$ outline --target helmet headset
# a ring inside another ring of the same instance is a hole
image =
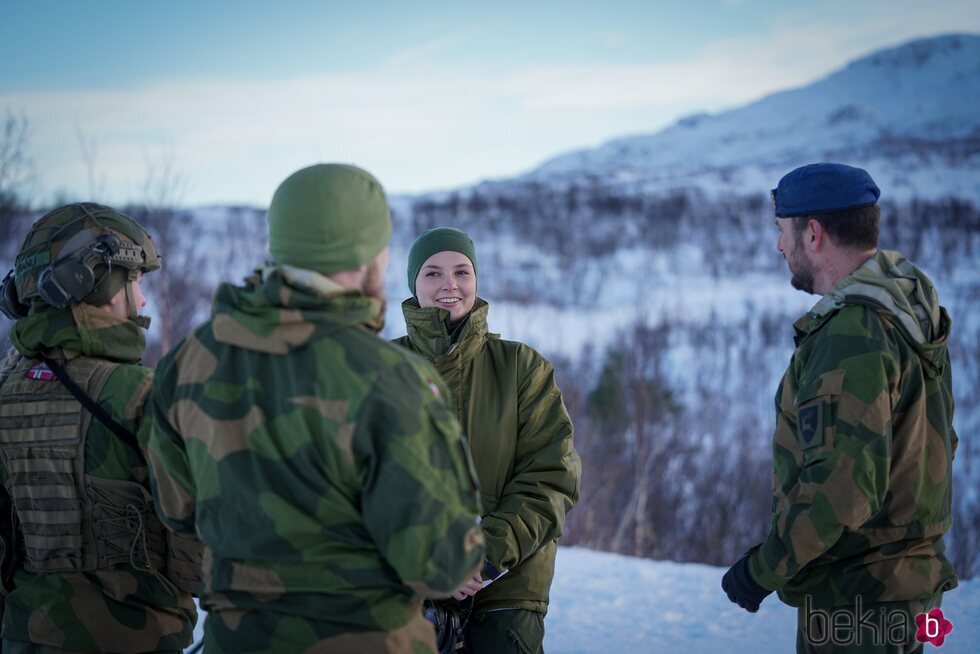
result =
[[[141,324],[149,320],[138,316],[130,282],[138,280],[140,272],[154,270],[161,264],[150,236],[132,219],[107,207],[86,203],[67,206],[50,213],[37,222],[29,234],[15,267],[5,277],[0,288],[0,313],[14,321],[28,316],[32,300],[38,299],[47,305],[60,308],[72,303],[88,302],[99,305],[109,301],[112,293],[123,285],[126,289],[129,318]],[[51,257],[50,246],[75,225],[82,228],[70,236],[60,249],[55,260],[40,270],[33,289],[24,280]],[[60,225],[45,224],[45,219],[66,210],[72,211],[76,217]],[[123,232],[127,240],[120,239],[120,222],[144,236],[142,245]],[[31,241],[38,230],[46,227],[55,229],[40,244]],[[114,273],[117,279],[115,283],[109,279]]]

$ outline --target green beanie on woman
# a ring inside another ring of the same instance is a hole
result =
[[[445,251],[451,251],[458,252],[468,257],[473,267],[474,276],[477,272],[477,261],[474,243],[463,231],[450,227],[439,227],[425,231],[416,239],[411,248],[408,260],[408,285],[413,297],[416,293],[415,287],[418,274],[425,262],[434,254]]]

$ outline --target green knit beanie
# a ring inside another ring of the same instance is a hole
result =
[[[389,207],[381,184],[369,173],[354,166],[339,164],[317,164],[297,171],[280,184],[274,195],[268,211],[269,249],[272,259],[276,262],[316,271],[326,275],[356,268],[370,262],[389,242],[392,230]]]
[[[474,243],[463,231],[451,227],[439,227],[425,231],[416,239],[411,248],[408,260],[408,286],[414,297],[416,280],[422,266],[434,254],[445,251],[459,252],[469,258],[472,264],[475,276],[477,272],[477,261]]]

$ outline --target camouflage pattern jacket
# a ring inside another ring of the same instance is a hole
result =
[[[432,651],[435,631],[420,613],[421,598],[447,596],[482,565],[484,544],[477,522],[480,508],[471,462],[457,423],[442,398],[447,393],[430,364],[377,337],[383,309],[378,301],[344,289],[318,273],[282,265],[257,271],[244,288],[223,284],[216,293],[212,319],[194,331],[159,363],[150,405],[153,419],[148,452],[159,513],[176,531],[197,532],[205,545],[205,642],[209,651],[243,652],[330,651],[387,652]]]
[[[955,572],[945,556],[943,536],[951,524],[951,465],[958,440],[952,426],[953,404],[949,355],[946,346],[951,322],[929,279],[898,253],[882,251],[844,279],[796,324],[796,350],[776,394],[777,421],[773,444],[774,472],[773,519],[768,537],[749,559],[750,572],[761,586],[777,590],[784,603],[802,607],[808,594],[818,606],[851,605],[859,594],[866,603],[927,598],[957,585]]]
[[[92,418],[85,430],[82,407],[38,360],[41,355],[67,358],[66,370],[73,378],[95,359],[116,363],[94,401],[131,434],[137,432],[142,421],[144,400],[152,384],[152,371],[137,364],[146,346],[141,328],[88,305],[72,305],[63,309],[45,308],[15,323],[11,339],[23,359],[6,369],[0,392],[0,412],[4,413],[2,459],[0,463],[0,530],[5,570],[13,570],[12,586],[4,599],[3,640],[35,643],[77,652],[145,652],[180,649],[190,644],[197,613],[191,596],[176,589],[159,570],[165,531],[153,514],[146,461],[141,451],[112,433],[100,422]],[[29,416],[37,408],[48,414],[44,425],[24,436],[15,425]],[[76,567],[79,571],[31,572],[37,561],[57,561],[75,560],[75,566],[55,565],[51,569]],[[117,488],[128,495],[126,510],[120,512],[105,493]],[[54,452],[40,458],[22,446],[27,441],[37,450]],[[79,505],[79,493],[86,495],[89,509]],[[11,502],[16,508],[17,524],[11,524]],[[84,429],[84,438],[73,440],[79,429]],[[77,562],[90,560],[92,570]],[[70,415],[76,406],[80,418]],[[80,449],[83,459],[71,454]]]
[[[581,463],[573,445],[573,427],[556,384],[552,366],[544,357],[525,344],[500,339],[498,334],[487,333],[488,304],[480,298],[458,334],[449,334],[445,320],[447,312],[439,308],[420,308],[415,297],[402,303],[409,335],[395,341],[430,359],[451,389],[455,411],[471,447],[485,511],[482,524],[487,543],[487,558],[500,570],[509,569],[509,573],[476,595],[475,606],[477,612],[502,608],[519,608],[546,612],[554,568],[558,537],[563,533],[566,515],[578,500]]]

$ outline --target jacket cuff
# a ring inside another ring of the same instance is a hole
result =
[[[749,555],[747,561],[747,571],[750,576],[758,585],[767,590],[774,591],[778,591],[786,584],[788,580],[784,579],[767,567],[760,553],[765,544],[755,548]]]
[[[508,569],[517,564],[520,554],[512,528],[506,520],[486,515],[481,522],[486,544],[486,560],[499,570]]]

